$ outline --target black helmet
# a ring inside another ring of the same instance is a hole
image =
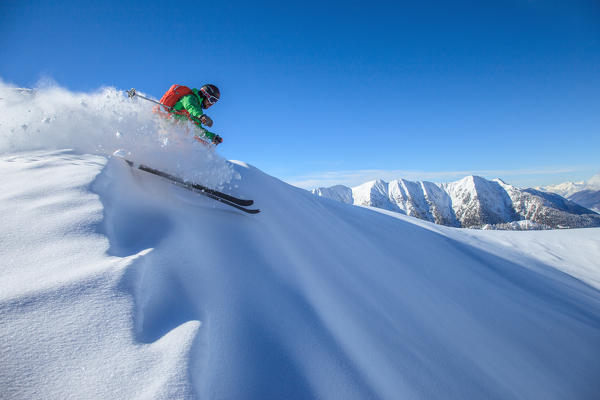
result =
[[[220,97],[220,92],[218,88],[214,85],[210,84],[206,84],[200,88],[200,91],[207,102],[212,105],[218,101]]]

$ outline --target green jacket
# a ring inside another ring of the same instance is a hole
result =
[[[200,92],[194,88],[192,94],[184,96],[173,106],[173,111],[179,111],[186,110],[190,116],[189,118],[201,131],[203,136],[207,137],[211,141],[217,134],[210,132],[203,127],[199,118],[204,114],[202,108],[203,98]],[[185,115],[173,114],[174,118],[177,120],[186,120],[188,119]]]

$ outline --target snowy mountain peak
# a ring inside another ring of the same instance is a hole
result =
[[[313,190],[312,193],[318,196],[328,198],[339,201],[343,203],[349,204],[353,204],[353,196],[352,189],[348,187],[341,185],[338,185],[327,188],[321,187]]]
[[[574,194],[581,191],[586,190],[600,190],[600,174],[596,174],[587,181],[575,182],[566,182],[554,185],[550,185],[541,187],[536,187],[536,189],[548,192],[556,193],[566,198],[568,198]]]
[[[560,184],[535,188],[545,192],[556,193],[582,206],[598,213],[600,213],[600,174],[596,174],[587,181],[577,182],[565,182]]]
[[[448,184],[445,186],[452,200],[452,204],[456,215],[462,226],[480,226],[488,224],[498,224],[507,223],[517,219],[512,209],[510,198],[498,182],[490,181],[478,176],[469,176],[457,182]]]
[[[352,188],[354,204],[363,205],[371,205],[376,207],[394,211],[399,211],[398,207],[393,203],[390,200],[388,196],[388,191],[389,183],[379,179],[378,180],[370,181],[356,187]]]
[[[475,184],[476,176],[474,175],[469,175],[457,181],[453,182],[453,184],[457,185],[466,186],[470,186],[468,185],[474,186]]]

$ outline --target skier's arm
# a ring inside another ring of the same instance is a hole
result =
[[[196,136],[203,137],[209,139],[212,143],[217,144],[222,143],[222,138],[218,135],[209,131],[197,124],[198,128],[199,128],[200,132],[199,134],[196,134]]]
[[[197,125],[198,127],[200,132],[200,136],[203,136],[211,140],[211,142],[216,135],[216,134],[209,131],[203,127],[198,124]]]
[[[207,138],[213,142],[217,140],[219,144],[222,140],[218,135],[209,131],[202,126],[202,122],[201,118],[204,114],[202,108],[200,104],[195,96],[189,95],[191,96],[186,96],[181,99],[183,105],[190,115],[190,118],[195,125],[200,129],[202,135]]]
[[[200,117],[204,114],[202,110],[201,104],[199,102],[196,96],[192,95],[187,95],[180,99],[183,106],[188,112],[190,116],[194,118],[194,121],[200,121]]]

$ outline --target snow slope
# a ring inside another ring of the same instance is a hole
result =
[[[596,398],[600,390],[600,267],[600,229],[538,232],[484,232],[448,228],[380,209],[358,207],[322,198],[286,184],[242,162],[226,162],[218,154],[186,140],[185,128],[161,126],[143,104],[129,103],[120,92],[110,88],[94,94],[75,94],[55,88],[16,94],[0,86],[0,276],[0,392],[3,399],[125,398],[130,399],[333,399]],[[121,160],[105,156],[116,147],[126,148],[144,162],[254,200],[262,213],[250,216],[129,167]],[[381,182],[353,193],[354,197],[377,195],[389,189]],[[405,206],[423,207],[415,202]]]
[[[394,213],[356,207],[316,197],[237,161],[229,164],[241,178],[235,193],[253,198],[264,213],[248,216],[130,168],[119,160],[62,150],[6,155],[0,160],[2,223],[0,314],[1,359],[0,382],[4,398],[341,398],[594,398],[599,391],[600,357],[600,275],[596,261],[600,251],[600,229],[545,232],[471,232],[438,226]]]

